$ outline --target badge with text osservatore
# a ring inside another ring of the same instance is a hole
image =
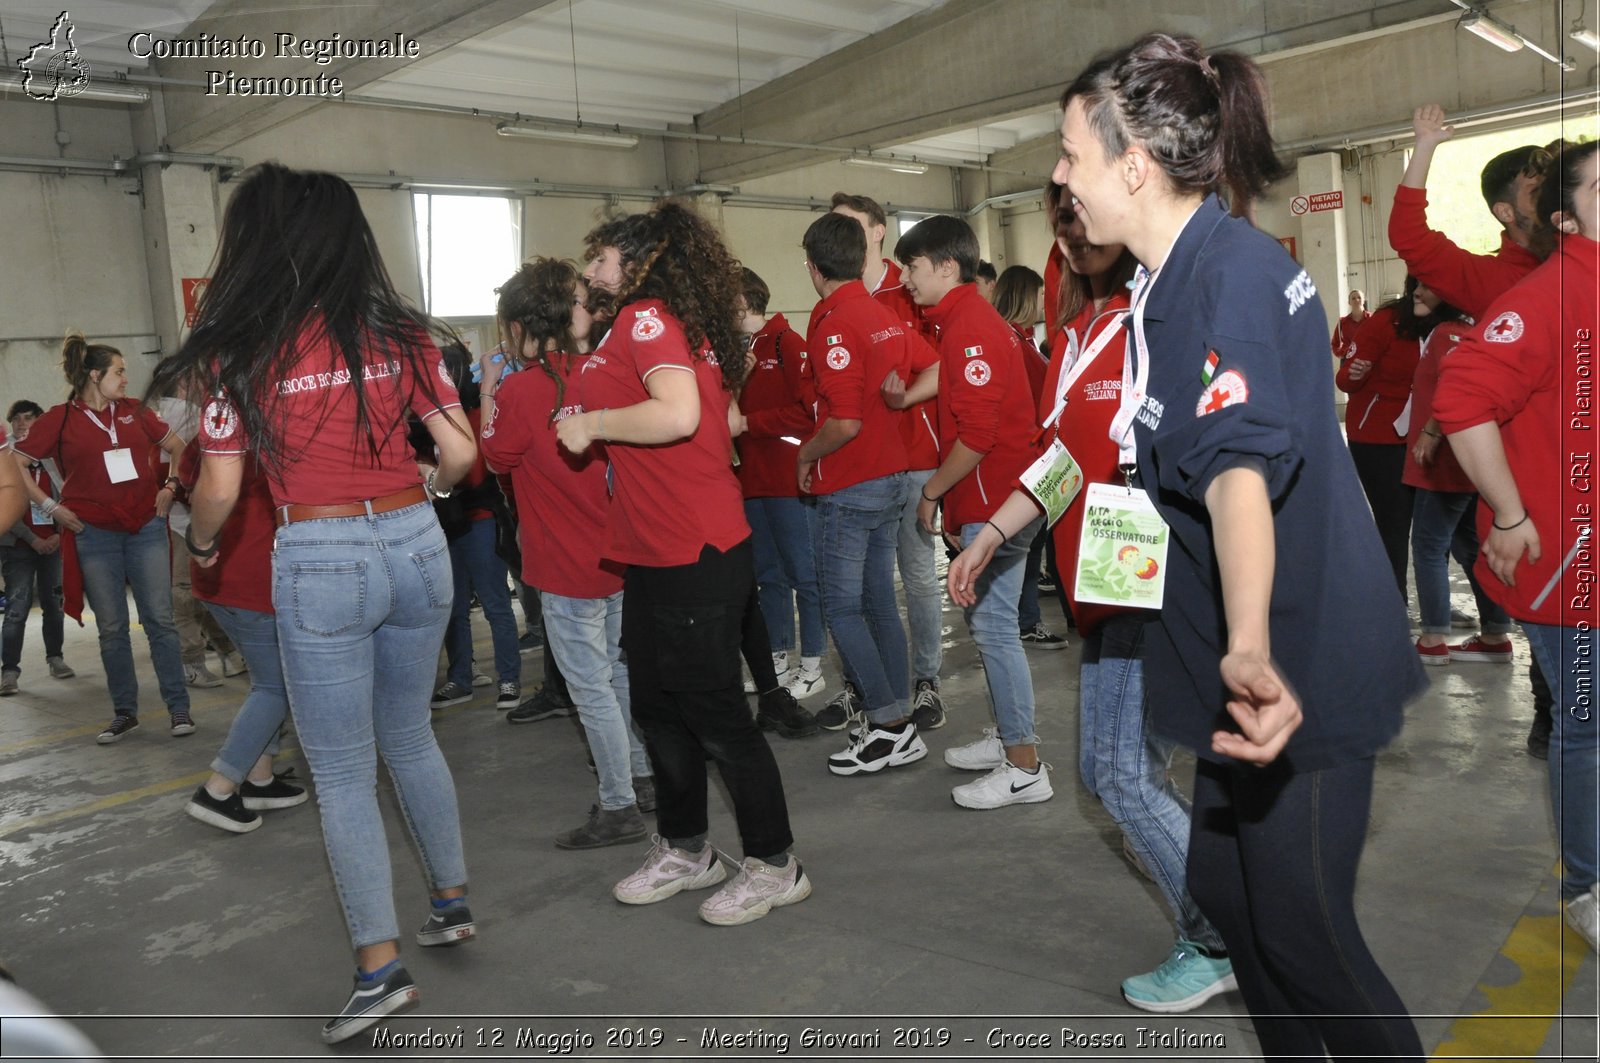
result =
[[[1087,486],[1074,593],[1077,601],[1137,608],[1160,609],[1164,598],[1169,528],[1143,489],[1092,483]]]

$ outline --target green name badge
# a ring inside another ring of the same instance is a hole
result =
[[[1081,468],[1060,440],[1056,439],[1046,451],[1020,475],[1021,483],[1045,510],[1047,527],[1053,526],[1067,510],[1082,489],[1084,478]]]
[[[1088,484],[1073,597],[1082,602],[1155,609],[1162,606],[1166,576],[1169,529],[1144,491],[1098,483]]]

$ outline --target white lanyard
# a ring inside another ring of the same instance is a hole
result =
[[[1059,420],[1068,403],[1067,396],[1072,387],[1124,327],[1127,310],[1102,311],[1093,319],[1085,330],[1087,334],[1093,333],[1096,324],[1108,316],[1115,316],[1113,323],[1101,332],[1087,349],[1075,355],[1074,351],[1078,342],[1075,332],[1068,327],[1066,331],[1069,363],[1059,378],[1057,399],[1051,413],[1042,424],[1042,428],[1048,430]]]
[[[1133,439],[1133,424],[1144,403],[1149,375],[1149,355],[1144,333],[1144,309],[1159,270],[1152,272],[1140,266],[1135,278],[1131,312],[1134,319],[1134,342],[1126,346],[1120,409],[1112,424],[1109,435],[1119,446],[1119,466],[1134,466],[1136,450]]]
[[[118,448],[119,442],[116,427],[116,420],[115,401],[108,404],[107,411],[111,422],[109,426],[101,422],[94,412],[86,406],[80,407],[89,419],[98,427],[109,435],[113,448]]]

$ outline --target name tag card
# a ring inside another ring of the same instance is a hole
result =
[[[1020,482],[1045,510],[1047,527],[1053,526],[1067,510],[1082,489],[1084,478],[1080,466],[1060,440],[1056,438],[1044,453],[1021,474]]]
[[[105,451],[104,457],[109,483],[116,484],[136,479],[138,474],[134,464],[133,451],[129,448],[119,448]]]
[[[1087,490],[1074,592],[1074,597],[1082,602],[1152,609],[1161,608],[1165,587],[1169,529],[1144,491],[1102,484],[1089,484]]]
[[[49,526],[53,523],[53,519],[50,515],[45,513],[39,504],[30,502],[30,523],[37,526]]]

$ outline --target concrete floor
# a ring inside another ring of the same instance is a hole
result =
[[[0,900],[10,915],[0,953],[19,981],[115,1057],[274,1059],[329,1054],[546,1056],[568,1034],[579,1055],[616,1058],[1251,1058],[1257,1047],[1236,993],[1182,1017],[1145,1016],[1121,1002],[1118,982],[1163,960],[1173,936],[1155,890],[1123,860],[1115,827],[1075,781],[1078,638],[1066,652],[1031,652],[1045,759],[1053,764],[1054,801],[984,813],[957,809],[947,791],[970,777],[947,768],[940,755],[991,722],[976,654],[955,611],[947,611],[946,727],[928,735],[929,758],[880,777],[832,778],[822,763],[843,736],[774,741],[813,897],[746,928],[705,926],[690,895],[636,910],[615,904],[608,888],[641,860],[643,845],[572,854],[552,848],[553,835],[580,822],[595,795],[574,720],[508,727],[488,696],[437,715],[437,734],[458,781],[479,940],[459,950],[404,950],[423,997],[422,1012],[387,1024],[391,1034],[439,1034],[446,1041],[401,1049],[361,1037],[336,1051],[320,1045],[317,1028],[348,991],[351,963],[312,805],[270,814],[260,831],[235,837],[192,821],[181,810],[224,734],[246,683],[193,693],[198,735],[169,738],[138,633],[145,726],[117,746],[94,744],[108,708],[92,627],[69,631],[67,654],[77,680],[44,679],[36,615],[28,638],[22,695],[0,701]],[[1529,712],[1526,644],[1518,638],[1516,668],[1461,664],[1438,670],[1399,740],[1382,758],[1359,898],[1367,938],[1414,1014],[1426,1048],[1442,1056],[1596,1059],[1596,959],[1559,920],[1544,765],[1523,752]],[[425,916],[423,877],[386,780],[382,784],[403,927]],[[725,796],[713,795],[712,843],[738,845]],[[290,738],[283,761],[310,776]],[[529,688],[538,680],[539,657],[523,658]],[[491,658],[479,616],[479,658]]]

